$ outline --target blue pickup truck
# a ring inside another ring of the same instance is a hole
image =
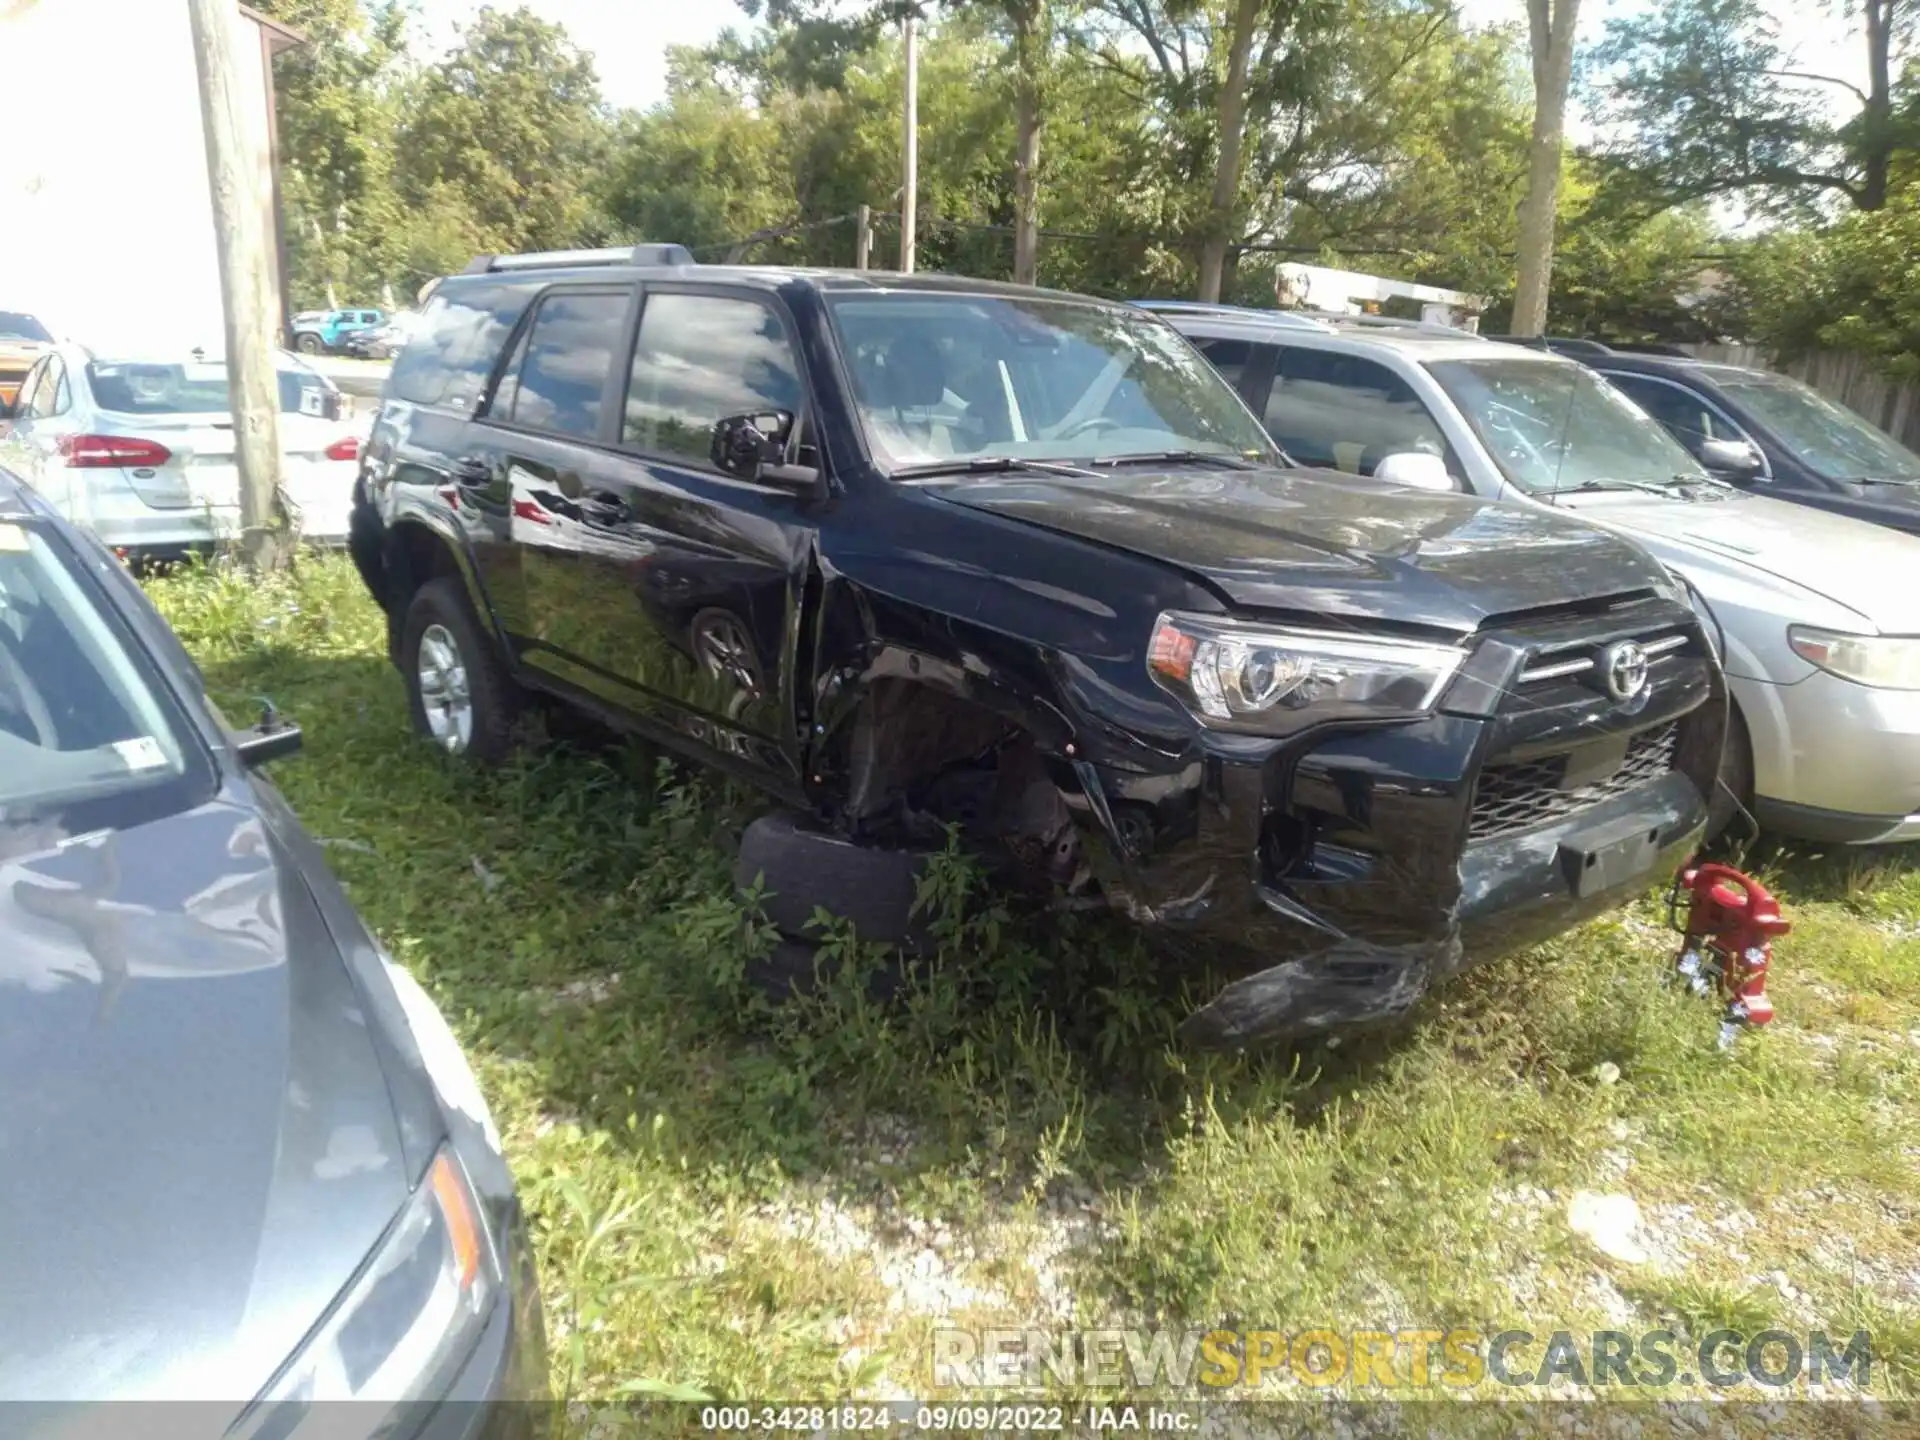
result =
[[[306,354],[336,353],[343,349],[349,335],[381,326],[386,320],[385,312],[374,308],[347,308],[295,314],[292,324],[294,349]]]

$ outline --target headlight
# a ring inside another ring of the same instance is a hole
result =
[[[1804,626],[1790,626],[1788,631],[1791,649],[1815,666],[1837,676],[1870,687],[1901,690],[1920,690],[1920,637],[1852,635]]]
[[[1454,646],[1241,625],[1208,617],[1171,612],[1159,616],[1149,649],[1148,668],[1155,680],[1219,727],[1273,734],[1332,719],[1366,719],[1416,715],[1429,710],[1464,659],[1464,652]]]
[[[497,1258],[479,1205],[454,1152],[444,1147],[368,1262],[300,1350],[241,1418],[233,1432],[250,1440],[298,1435],[309,1420],[322,1415],[324,1402],[347,1400],[395,1402],[436,1397],[445,1391],[477,1341],[500,1288]]]

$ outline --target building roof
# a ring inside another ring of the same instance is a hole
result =
[[[238,7],[243,16],[255,23],[266,36],[271,55],[277,55],[287,50],[305,45],[308,39],[303,32],[264,14],[242,2]]]

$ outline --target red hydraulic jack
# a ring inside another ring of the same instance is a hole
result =
[[[1669,895],[1668,923],[1685,937],[1677,963],[1677,978],[1698,996],[1716,992],[1726,1005],[1717,1043],[1722,1050],[1731,1046],[1743,1028],[1765,1025],[1774,1018],[1774,1008],[1765,991],[1774,937],[1787,934],[1791,928],[1774,897],[1757,881],[1728,865],[1708,863],[1688,865],[1677,875]],[[1684,895],[1688,903],[1685,922],[1680,921],[1679,910]]]

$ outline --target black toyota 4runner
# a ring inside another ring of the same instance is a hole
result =
[[[517,707],[537,691],[760,786],[782,809],[747,831],[741,868],[763,876],[773,918],[796,933],[819,901],[892,941],[912,932],[901,854],[951,823],[1019,878],[1066,897],[1103,899],[1240,974],[1186,1023],[1190,1037],[1226,1045],[1397,1014],[1463,962],[1545,936],[1645,889],[1700,838],[1723,732],[1724,682],[1683,589],[1631,543],[1554,515],[1295,472],[1204,358],[1155,315],[1074,296],[953,278],[697,266],[676,246],[484,259],[440,283],[390,380],[359,479],[351,550],[382,606],[417,728],[448,750],[493,760],[513,743]]]

